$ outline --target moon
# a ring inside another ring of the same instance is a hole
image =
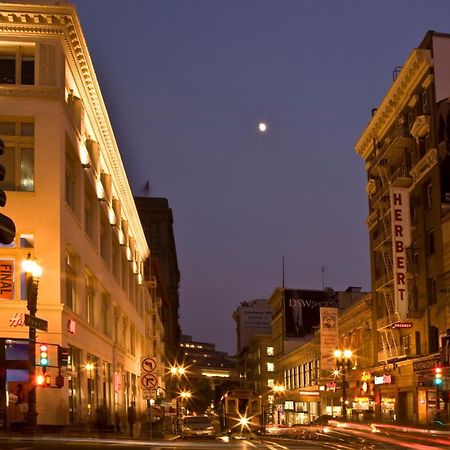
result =
[[[263,122],[260,122],[258,125],[258,127],[259,131],[263,133],[267,131],[267,124]]]

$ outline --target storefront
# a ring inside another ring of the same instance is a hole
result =
[[[0,430],[7,427],[16,428],[24,425],[26,421],[28,409],[29,373],[28,363],[29,357],[29,349],[28,340],[0,338]]]
[[[396,389],[394,376],[388,373],[382,373],[384,374],[374,375],[373,380],[374,388],[375,410],[375,419],[385,423],[390,423],[396,421],[397,417],[396,416]]]
[[[351,412],[351,420],[361,422],[373,421],[375,416],[375,410],[374,387],[372,374],[368,371],[364,371],[356,378],[359,380],[354,383],[352,391],[353,395],[349,404],[349,409]]]
[[[316,386],[316,390],[308,390],[288,391],[283,399],[279,399],[275,408],[275,423],[288,426],[309,424],[321,414],[320,405],[320,393]]]
[[[440,409],[440,403],[438,400],[438,391],[433,383],[434,369],[436,366],[438,361],[436,357],[430,357],[419,360],[413,362],[413,369],[417,379],[417,422],[420,424],[428,424],[437,418],[438,412]]]

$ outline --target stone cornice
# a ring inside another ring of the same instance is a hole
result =
[[[402,69],[399,75],[390,88],[382,102],[355,146],[356,152],[366,161],[373,149],[373,143],[374,139],[378,141],[385,135],[403,108],[407,105],[417,86],[432,66],[432,61],[430,51],[425,49],[414,49]]]
[[[67,60],[74,74],[86,114],[89,119],[96,134],[95,138],[99,141],[103,159],[112,178],[113,189],[114,193],[120,201],[124,218],[128,222],[130,234],[135,238],[137,250],[143,261],[150,253],[134,201],[114,134],[102,96],[93,65],[75,8],[71,4],[57,5],[17,4],[0,2],[0,38],[5,35],[8,39],[16,37],[21,39],[41,37],[52,37],[61,39]]]

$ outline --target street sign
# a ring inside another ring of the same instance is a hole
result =
[[[158,380],[156,375],[149,373],[145,373],[141,378],[141,384],[143,389],[155,389],[158,384]]]
[[[48,331],[48,323],[46,320],[38,318],[39,317],[32,316],[28,314],[25,314],[25,326],[27,326],[44,331]]]
[[[143,372],[146,373],[151,373],[155,371],[156,371],[157,365],[156,361],[154,358],[150,357],[145,357],[141,358],[141,367]]]
[[[156,397],[156,391],[153,389],[142,389],[143,399],[148,400],[155,399]]]

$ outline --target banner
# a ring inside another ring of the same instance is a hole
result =
[[[320,310],[320,366],[321,370],[327,370],[332,371],[335,367],[335,359],[333,355],[334,351],[339,347],[338,322],[338,308],[321,307]]]
[[[0,259],[0,299],[14,300],[14,259]]]
[[[390,189],[392,232],[393,260],[394,292],[394,308],[397,315],[396,319],[405,320],[408,314],[407,266],[406,248],[411,245],[411,225],[410,216],[409,193],[407,188],[401,188],[391,187]],[[389,311],[390,314],[395,311]]]

